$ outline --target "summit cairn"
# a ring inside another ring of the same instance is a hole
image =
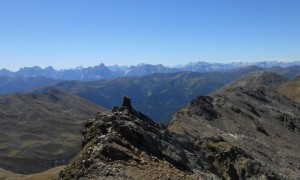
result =
[[[124,96],[123,99],[122,106],[129,109],[132,109],[131,102],[131,100],[129,96]]]

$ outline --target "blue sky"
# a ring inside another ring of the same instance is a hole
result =
[[[144,62],[145,63],[171,65],[184,64],[194,61],[221,62],[274,60],[285,61],[300,60],[300,0],[180,0],[61,0],[0,0],[0,68],[6,68],[15,70],[20,67],[38,65],[42,67],[51,65],[57,68],[98,65],[102,62],[108,65],[118,64],[123,65],[133,65]]]

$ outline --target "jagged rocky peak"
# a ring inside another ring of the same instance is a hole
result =
[[[86,122],[85,128],[82,132],[84,139],[82,145],[82,149],[79,153],[60,174],[62,179],[227,179],[267,178],[278,177],[273,172],[263,167],[250,156],[242,150],[228,143],[224,138],[220,137],[207,138],[204,136],[194,138],[177,134],[172,132],[163,125],[156,123],[146,116],[132,108],[130,98],[125,95],[121,107],[115,107],[110,111],[98,113],[95,120]],[[200,100],[201,102],[205,101],[207,105],[211,104],[212,98],[205,98]],[[195,100],[195,105],[198,104]]]
[[[84,137],[82,150],[70,163],[65,170],[61,172],[62,179],[77,179],[81,178],[86,179],[119,179],[163,179],[167,178],[172,179],[201,179],[204,177],[219,177],[211,174],[211,166],[206,160],[201,153],[190,140],[182,136],[170,132],[164,125],[156,123],[148,117],[132,108],[130,98],[125,96],[121,107],[115,107],[110,111],[98,113],[95,120],[87,122],[82,133]]]

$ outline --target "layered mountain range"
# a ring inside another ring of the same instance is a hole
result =
[[[127,95],[134,99],[133,107],[138,109],[154,119],[156,121],[165,123],[170,119],[172,114],[177,110],[188,103],[192,99],[198,95],[205,95],[224,86],[228,83],[242,75],[256,71],[261,70],[261,68],[251,66],[231,71],[206,73],[186,72],[180,72],[168,74],[156,74],[139,77],[127,77],[87,82],[71,81],[64,81],[49,87],[54,88],[69,92],[79,96],[103,107],[110,109],[117,104],[120,104],[123,96]],[[45,89],[40,89],[36,91],[41,93]]]
[[[18,77],[4,76],[0,76],[0,94],[4,94],[20,92],[25,92],[29,90],[46,86],[54,85],[62,80],[53,79],[42,77]]]
[[[110,109],[116,104],[120,104],[123,96],[127,95],[134,99],[133,106],[155,120],[159,122],[167,123],[173,114],[180,108],[184,106],[195,97],[201,95],[206,95],[224,86],[228,83],[247,73],[265,70],[256,66],[248,66],[246,67],[223,72],[209,72],[205,73],[189,72],[181,72],[165,74],[156,74],[139,77],[127,77],[94,81],[87,82],[71,81],[65,81],[58,83],[50,87],[70,92],[101,106]],[[276,72],[279,74],[288,72],[288,77],[296,77],[300,72],[300,68],[298,72],[294,71],[290,72],[290,67],[288,68],[284,68]]]
[[[268,69],[274,67],[274,70],[279,70],[280,68],[284,68],[294,66],[300,66],[300,61],[288,62],[266,61],[260,62],[235,62],[226,64],[222,63],[214,63],[200,62],[190,63],[185,65],[172,67],[167,67],[160,64],[156,65],[148,64],[141,64],[134,66],[120,66],[116,65],[112,66],[106,66],[102,63],[96,66],[84,68],[85,67],[79,67],[72,69],[66,69],[56,70],[51,66],[43,68],[37,66],[31,67],[26,67],[22,68],[15,72],[5,69],[0,69],[0,75],[10,76],[17,77],[36,77],[41,76],[49,78],[71,80],[92,80],[114,78],[118,77],[131,76],[141,76],[158,73],[171,73],[184,71],[201,72],[221,72],[241,68],[248,66],[255,66]]]

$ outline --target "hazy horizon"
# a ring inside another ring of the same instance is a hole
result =
[[[172,0],[160,1],[156,0],[150,1],[116,0],[117,1],[99,0],[82,1],[72,0],[59,1],[55,0],[46,0],[42,1],[32,0],[23,1],[17,0],[1,0],[0,5],[0,69],[4,68],[17,71],[20,67],[31,67],[35,65],[42,67],[52,66],[56,69],[66,69],[81,66],[85,67],[97,65],[101,63],[108,65],[135,65],[140,63],[155,64],[162,64],[166,66],[172,66],[199,61],[205,61],[209,63],[251,62],[274,60],[281,61],[295,61],[300,60],[300,10],[300,1],[294,0],[285,1],[281,0],[275,1],[270,0],[236,1],[232,0],[224,1],[184,1]]]
[[[28,66],[20,66],[20,67],[15,69],[11,69],[4,67],[0,67],[0,71],[2,69],[6,69],[10,71],[15,72],[23,68],[26,68],[39,67],[43,69],[48,68],[46,67],[51,67],[56,70],[63,70],[81,68],[85,68],[99,66],[97,65],[103,64],[108,67],[115,66],[123,67],[126,66],[128,67],[133,66],[139,66],[144,64],[157,65],[162,65],[166,67],[173,68],[184,66],[191,64],[200,62],[212,64],[222,64],[227,65],[225,64],[243,63],[246,65],[251,65],[256,63],[267,62],[287,63],[291,63],[300,62],[300,59],[298,62],[297,60],[293,61],[283,61],[271,60],[268,60],[264,61],[241,61],[223,62],[218,62],[200,61],[194,61],[188,62],[185,64],[179,64],[171,66],[166,65],[161,63],[157,64],[145,63],[141,63],[128,65],[116,64],[109,65],[102,62],[100,62],[97,64],[92,65],[88,66],[84,66],[80,65],[75,67],[55,68],[57,67],[51,65],[43,66],[36,65]]]

